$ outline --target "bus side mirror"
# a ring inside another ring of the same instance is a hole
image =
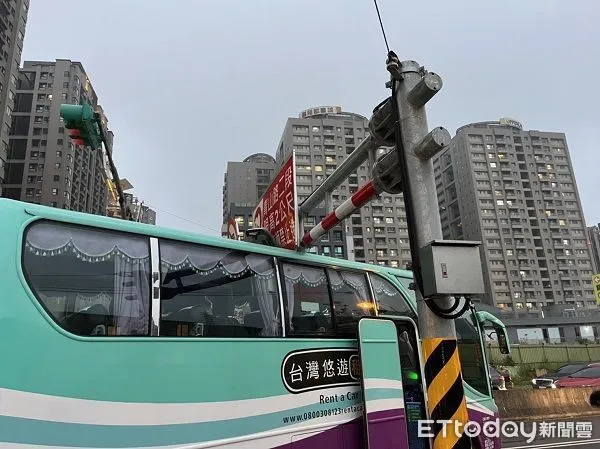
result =
[[[507,331],[506,327],[503,322],[490,313],[483,311],[477,311],[476,314],[477,320],[482,330],[487,323],[491,324],[497,336],[497,340],[499,345],[500,352],[503,354],[510,354],[510,345]]]
[[[505,328],[499,331],[497,330],[496,329],[498,341],[499,347],[501,354],[509,354],[510,352],[510,346],[506,332]]]

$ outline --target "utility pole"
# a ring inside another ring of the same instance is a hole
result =
[[[427,71],[415,61],[401,61],[390,51],[386,65],[392,79],[385,85],[392,88],[392,95],[377,106],[369,123],[370,135],[299,207],[301,230],[303,230],[302,217],[321,201],[351,173],[381,146],[395,146],[396,150],[383,155],[371,168],[371,178],[351,197],[331,212],[313,228],[300,237],[299,250],[311,245],[332,227],[382,192],[397,194],[403,192],[412,258],[411,266],[415,279],[413,286],[417,300],[419,328],[422,343],[425,380],[427,391],[427,414],[432,423],[432,449],[469,449],[473,446],[464,431],[468,418],[454,321],[470,309],[469,296],[485,293],[479,248],[481,242],[443,240],[432,159],[439,152],[449,145],[451,139],[448,131],[440,127],[428,131],[425,105],[442,88],[442,80],[437,74]]]
[[[457,314],[452,315],[459,307],[459,296],[483,293],[483,280],[478,246],[478,242],[443,241],[443,236],[439,213],[432,157],[450,143],[450,133],[441,127],[428,131],[425,104],[442,88],[442,80],[436,73],[428,72],[415,61],[400,61],[394,52],[388,54],[387,67],[391,75],[392,105],[397,111],[395,135],[405,203],[412,258],[412,266],[415,279],[414,288],[417,300],[419,328],[422,342],[427,393],[427,405],[428,417],[432,422],[432,449],[455,449],[472,448],[469,439],[464,433],[464,426],[468,420],[454,320],[467,309],[468,300]]]

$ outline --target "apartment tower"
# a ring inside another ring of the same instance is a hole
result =
[[[18,71],[20,64],[29,6],[29,0],[0,0],[0,194],[5,176],[5,168],[9,143],[11,123],[18,83]]]
[[[2,185],[4,197],[66,209],[102,215],[106,215],[107,203],[107,178],[103,153],[87,148],[76,148],[71,142],[60,115],[60,105],[64,103],[77,104],[88,103],[106,119],[98,102],[98,98],[81,63],[63,59],[52,61],[26,61],[19,71],[15,91],[15,102],[9,134],[4,181]]]
[[[258,202],[270,184],[276,172],[274,156],[263,153],[257,153],[247,157],[241,162],[228,162],[226,172],[224,176],[224,183],[222,193],[222,235],[227,235],[227,223],[230,218],[237,222],[242,240],[246,230],[253,227],[253,212]]]
[[[519,122],[509,119],[497,121],[474,123],[459,128],[449,147],[435,157],[434,166],[444,239],[460,239],[482,241],[481,252],[486,291],[482,301],[505,310],[532,309],[558,304],[586,307],[595,305],[591,284],[592,266],[587,240],[585,221],[565,134],[559,132],[525,131]]]

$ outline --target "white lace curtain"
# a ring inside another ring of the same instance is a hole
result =
[[[83,261],[95,262],[104,261],[114,256],[118,256],[134,263],[146,262],[149,258],[148,241],[144,238],[138,238],[118,233],[100,231],[55,223],[40,223],[34,225],[28,230],[26,238],[26,248],[36,255],[44,257],[60,255],[70,252]]]
[[[225,249],[175,242],[167,242],[163,241],[160,246],[161,260],[164,276],[168,270],[174,271],[188,267],[201,274],[209,274],[219,270],[224,274],[231,277],[240,277],[249,271],[260,277],[271,278],[275,276],[275,271],[271,257],[254,254],[243,254]]]
[[[146,238],[114,232],[97,230],[63,224],[46,222],[35,224],[28,230],[25,245],[30,252],[39,257],[50,258],[62,255],[72,255],[82,262],[91,264],[112,261],[115,267],[113,288],[111,301],[107,301],[107,292],[100,292],[91,296],[86,292],[76,292],[74,312],[82,312],[89,307],[77,308],[85,303],[89,306],[93,304],[100,305],[113,317],[117,335],[146,335],[148,331],[149,315],[149,293],[150,271],[148,242]]]
[[[208,275],[217,271],[230,278],[239,278],[249,273],[253,274],[251,280],[259,305],[264,324],[261,334],[265,336],[279,336],[281,324],[277,296],[270,293],[275,290],[275,270],[272,257],[255,254],[245,254],[225,249],[167,241],[162,241],[160,248],[163,280],[169,271],[175,271],[185,269],[191,269],[201,275]]]
[[[294,314],[295,300],[295,285],[300,284],[307,287],[316,288],[327,284],[327,277],[324,269],[300,265],[284,264],[284,274],[286,294],[289,312],[289,322],[290,328],[293,328],[292,319]],[[354,291],[357,301],[363,301],[370,297],[367,286],[364,274],[355,273],[343,271],[328,270],[329,282],[333,292],[338,291],[347,286]]]
[[[376,295],[380,295],[383,294],[390,297],[400,295],[399,291],[395,289],[393,285],[392,285],[386,280],[378,276],[370,276],[371,282]]]
[[[366,279],[364,274],[352,273],[352,272],[328,270],[329,279],[333,292],[340,290],[345,287],[348,287],[354,291],[357,298],[363,301],[368,299],[370,296],[367,289]]]

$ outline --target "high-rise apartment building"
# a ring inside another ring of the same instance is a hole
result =
[[[5,167],[8,149],[11,123],[18,83],[18,71],[20,64],[29,6],[29,0],[0,0],[0,194],[5,174]]]
[[[106,119],[98,102],[97,96],[81,63],[63,59],[53,61],[26,61],[19,71],[15,91],[15,102],[8,144],[5,175],[2,195],[9,198],[56,207],[106,216],[107,200],[107,178],[103,154],[99,151],[93,151],[88,148],[76,148],[71,142],[60,115],[60,105],[64,103],[79,104],[88,103]]]
[[[600,224],[587,228],[588,234],[588,239],[590,246],[594,274],[600,273]]]
[[[587,241],[585,221],[565,135],[557,132],[525,131],[520,123],[508,118],[495,122],[474,123],[459,128],[449,147],[434,158],[434,165],[441,219],[445,239],[461,239],[482,241],[481,252],[486,290],[483,301],[505,310],[534,309],[555,304],[571,305],[575,307],[586,307],[595,305],[591,284],[592,266]]]
[[[281,167],[294,149],[296,156],[296,177],[298,204],[306,199],[315,188],[321,184],[369,133],[368,119],[360,114],[345,112],[337,105],[311,108],[302,112],[298,118],[288,118],[276,154],[277,166]],[[402,196],[382,194],[378,199],[363,207],[320,239],[311,250],[322,254],[359,261],[403,268],[411,261],[405,212]],[[365,163],[335,190],[331,196],[333,208],[348,198],[371,177],[369,164]],[[322,203],[310,213],[305,223],[305,230],[309,230],[331,211],[324,208],[326,204]],[[384,154],[387,150],[380,149],[378,155]]]
[[[257,153],[248,157],[241,162],[228,162],[224,180],[222,199],[223,223],[222,234],[227,236],[227,222],[231,218],[237,222],[242,239],[245,231],[253,226],[252,216],[255,207],[276,174],[275,160],[272,156],[262,153]]]

